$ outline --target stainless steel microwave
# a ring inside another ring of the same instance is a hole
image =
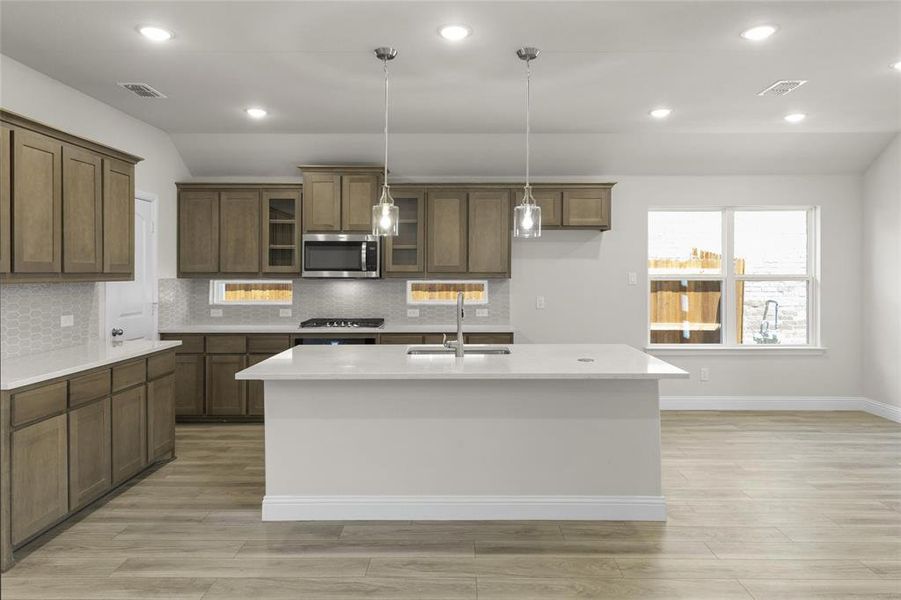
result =
[[[306,234],[302,236],[303,277],[324,278],[378,278],[380,274],[380,237],[368,234],[352,234],[326,233],[324,234]]]

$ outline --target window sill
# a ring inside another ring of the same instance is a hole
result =
[[[789,355],[824,355],[829,348],[821,346],[734,346],[730,347],[726,346],[674,345],[650,345],[645,347],[646,352],[656,355],[696,355],[761,354],[774,355],[778,354]]]

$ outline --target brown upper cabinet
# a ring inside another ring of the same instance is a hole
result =
[[[609,187],[594,187],[590,188],[564,190],[562,197],[562,223],[564,227],[583,228],[606,230],[610,229],[611,213],[611,191]]]
[[[0,273],[4,282],[35,282],[124,280],[133,278],[134,166],[140,158],[66,133],[6,111],[0,111],[3,126],[0,153]]]
[[[10,226],[11,220],[11,163],[10,156],[12,149],[12,142],[11,129],[5,126],[0,126],[0,273],[9,273],[11,266],[11,230]]]
[[[103,234],[102,159],[99,155],[77,147],[64,145],[62,154],[63,192],[62,201],[63,213],[62,218],[65,225],[63,232],[63,270],[68,273],[94,273],[103,271]]]
[[[134,267],[135,229],[135,187],[133,166],[121,160],[104,158],[103,216],[104,221],[103,236],[103,269],[105,273],[133,273]]]
[[[468,195],[466,189],[436,189],[427,191],[427,271],[431,274],[460,274],[467,272],[468,258]]]
[[[260,194],[258,190],[221,191],[219,201],[219,220],[220,224],[219,243],[219,272],[227,274],[244,274],[260,272]]]
[[[423,188],[407,188],[402,186],[392,189],[394,199],[399,211],[399,228],[397,236],[384,238],[384,253],[383,274],[387,277],[407,277],[425,274],[425,258],[426,250],[425,235],[426,213],[425,201],[426,193]]]
[[[559,228],[562,224],[562,191],[533,188],[532,192],[537,204],[541,210],[542,229],[546,229]],[[519,204],[523,196],[523,192],[521,188],[515,192],[515,204]]]
[[[510,202],[510,194],[508,190],[477,190],[469,192],[468,207],[468,274],[492,277],[510,277],[511,244],[511,226],[512,210]]]
[[[377,204],[382,168],[377,166],[301,165],[304,181],[303,216],[303,231],[308,232],[366,232],[371,231],[371,215],[372,205]]]
[[[299,275],[301,187],[297,185],[277,184],[218,184],[180,183],[178,197],[178,273],[180,277],[208,277],[212,275],[238,275],[244,277],[266,275]]]

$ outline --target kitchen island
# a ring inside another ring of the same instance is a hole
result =
[[[480,347],[466,345],[467,355],[410,355],[406,346],[301,346],[290,349],[236,374],[239,380],[263,380],[265,392],[265,495],[262,508],[263,520],[454,519],[545,519],[666,520],[666,504],[662,494],[658,382],[665,378],[688,378],[688,373],[626,345],[522,344],[509,346],[510,354],[482,355],[470,353]]]

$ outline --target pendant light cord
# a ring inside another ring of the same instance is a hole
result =
[[[388,59],[383,59],[385,78],[384,103],[384,142],[385,146],[384,151],[384,177],[383,184],[387,189],[388,165],[388,125],[389,95],[388,88],[389,84]]]
[[[530,59],[526,59],[527,78],[526,95],[526,173],[525,184],[527,191],[530,186],[530,105],[531,89],[530,85],[531,77],[531,72]]]

